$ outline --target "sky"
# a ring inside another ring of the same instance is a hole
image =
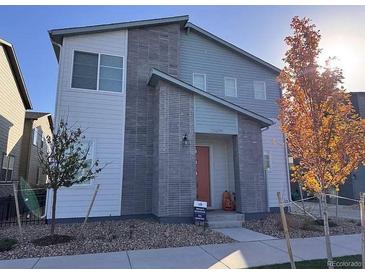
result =
[[[283,39],[291,33],[289,24],[292,17],[296,15],[310,17],[321,31],[322,40],[320,45],[323,49],[323,56],[337,56],[340,60],[336,63],[344,69],[345,81],[344,86],[350,91],[365,91],[365,79],[364,75],[365,61],[365,6],[194,6],[0,6],[0,37],[12,43],[15,48],[20,65],[33,106],[34,110],[54,113],[58,66],[56,58],[51,45],[47,31],[51,29],[110,23],[183,15],[189,15],[191,22],[209,31],[231,43],[278,67],[283,67],[282,58],[286,49]]]

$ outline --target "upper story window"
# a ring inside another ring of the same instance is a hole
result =
[[[38,128],[34,128],[33,131],[32,141],[33,145],[37,146],[38,136]]]
[[[8,181],[12,179],[12,174],[13,174],[15,158],[11,155],[6,155],[4,152],[2,159],[1,170],[0,177],[0,181]]]
[[[205,74],[197,73],[193,73],[193,86],[202,90],[206,91],[206,76]]]
[[[233,97],[237,97],[237,83],[236,78],[225,77],[224,80],[225,95],[228,96]]]
[[[270,158],[270,152],[268,151],[264,151],[263,155],[264,165],[264,170],[266,170],[266,171],[270,169],[271,165],[269,164],[271,163]]]
[[[122,92],[123,86],[123,57],[103,54],[87,53],[88,52],[74,51],[74,57],[73,70],[71,88],[78,88],[105,91]]]
[[[254,81],[254,97],[255,99],[266,100],[266,85],[265,81]]]

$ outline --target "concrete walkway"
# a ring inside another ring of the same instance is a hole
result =
[[[104,268],[150,268],[157,269],[161,268],[194,269],[219,268],[244,268],[288,262],[288,256],[285,241],[281,239],[261,239],[263,240],[239,242],[234,243],[186,247],[128,251],[108,253],[104,253],[69,256],[63,256],[0,261],[0,268],[86,268],[95,268],[99,269]],[[326,258],[324,237],[317,237],[313,238],[293,239],[291,243],[296,262],[297,261]],[[361,254],[361,237],[359,233],[354,235],[331,236],[333,256],[340,256]]]

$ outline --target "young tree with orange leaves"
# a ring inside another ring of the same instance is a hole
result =
[[[293,171],[293,179],[297,182],[301,182],[306,190],[318,194],[321,198],[323,203],[324,227],[328,260],[332,260],[329,232],[327,208],[325,194],[334,187],[337,191],[352,171],[358,168],[359,164],[365,160],[365,123],[353,109],[349,96],[342,85],[344,77],[341,69],[331,67],[331,62],[335,58],[329,58],[323,67],[317,62],[321,51],[319,44],[321,36],[315,25],[311,23],[311,19],[294,17],[291,23],[293,34],[285,38],[285,42],[289,46],[284,59],[285,65],[278,78],[283,91],[283,95],[279,102],[280,106],[279,118],[281,123],[281,128],[285,135],[290,153],[298,162]]]

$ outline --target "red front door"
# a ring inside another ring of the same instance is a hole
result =
[[[204,201],[208,203],[209,206],[210,204],[210,170],[209,151],[209,147],[205,146],[197,146],[196,149],[197,152],[196,157],[197,161],[196,165],[197,177],[197,199],[200,201]]]

